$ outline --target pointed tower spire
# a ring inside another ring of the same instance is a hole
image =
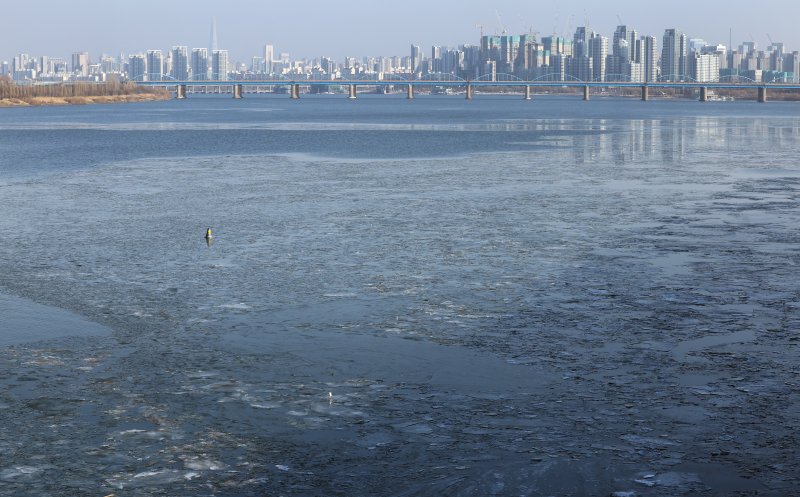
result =
[[[218,50],[217,31],[216,18],[212,18],[211,34],[210,47],[211,52]]]

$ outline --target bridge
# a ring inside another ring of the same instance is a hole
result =
[[[521,88],[524,100],[531,100],[535,88],[581,88],[584,101],[590,100],[591,90],[598,88],[640,88],[642,101],[649,101],[651,89],[684,89],[699,90],[699,101],[709,101],[709,90],[755,90],[757,102],[767,102],[768,90],[800,90],[800,83],[767,83],[748,80],[740,76],[734,76],[735,80],[715,82],[680,81],[633,82],[627,81],[606,81],[554,80],[550,74],[533,80],[525,80],[509,74],[499,74],[492,78],[486,76],[468,81],[453,75],[439,75],[410,80],[397,76],[386,77],[382,79],[370,77],[330,80],[278,78],[259,80],[187,80],[135,81],[137,85],[163,87],[174,91],[178,99],[185,99],[190,88],[204,87],[229,88],[234,99],[242,98],[246,87],[258,91],[258,87],[286,88],[290,99],[300,99],[301,87],[321,89],[327,89],[333,86],[348,87],[347,97],[356,100],[359,86],[381,88],[403,86],[408,99],[414,99],[416,88],[437,88],[463,91],[467,100],[472,100],[477,88]]]

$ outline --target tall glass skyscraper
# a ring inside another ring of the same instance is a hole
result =
[[[670,81],[681,81],[687,76],[687,39],[685,34],[679,32],[675,29],[667,29],[664,34],[661,61],[661,69],[662,79]]]

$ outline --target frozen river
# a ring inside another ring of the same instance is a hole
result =
[[[711,103],[541,97],[530,103],[511,97],[401,99],[385,95],[351,102],[343,98],[193,98],[181,103],[0,110],[0,321],[0,374],[0,495],[327,496],[786,495],[799,487],[800,407],[800,283],[800,119],[797,104]],[[206,227],[214,228],[213,244],[203,240]]]

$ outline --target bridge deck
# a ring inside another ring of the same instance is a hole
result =
[[[800,84],[790,83],[749,83],[697,82],[652,82],[648,83],[626,82],[593,82],[571,81],[489,81],[479,80],[467,81],[437,80],[336,80],[330,81],[324,80],[281,80],[266,80],[192,81],[148,81],[135,83],[144,86],[175,86],[182,85],[187,87],[198,86],[242,85],[247,86],[286,86],[294,84],[304,86],[333,86],[346,85],[369,86],[404,86],[409,85],[416,87],[438,86],[443,87],[465,87],[469,85],[475,87],[568,87],[639,88],[643,87],[656,88],[676,88],[695,89],[699,88],[720,89],[751,89],[766,88],[778,90],[800,90]]]

